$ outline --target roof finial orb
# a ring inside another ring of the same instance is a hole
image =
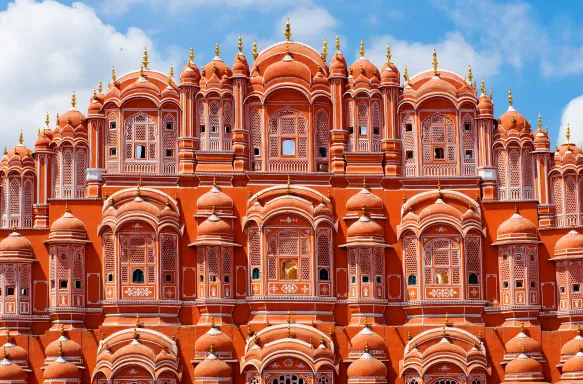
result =
[[[442,198],[441,185],[439,179],[437,184],[438,194],[438,198],[440,199]]]
[[[76,106],[76,95],[75,91],[73,91],[71,100],[71,104],[74,109]]]
[[[537,125],[539,130],[542,130],[542,118],[540,112],[538,115],[537,121]]]
[[[19,136],[19,143],[22,144],[24,143],[23,133],[22,129]]]
[[[327,41],[326,38],[324,38],[322,50],[321,56],[324,61],[328,60],[327,59],[328,53]]]
[[[100,79],[98,87],[98,92],[101,94],[103,91],[103,81]]]
[[[366,189],[366,176],[363,176],[363,188]]]
[[[45,118],[45,123],[48,128],[50,121],[50,119],[49,114],[47,111]]]
[[[337,55],[340,51],[340,38],[338,34],[336,36],[335,48],[336,46],[336,53]]]
[[[392,57],[390,47],[390,43],[387,43],[386,52],[387,65],[390,65],[391,63],[391,59]]]
[[[258,50],[256,40],[254,40],[253,45],[253,54],[252,54],[254,61],[257,58],[258,54]]]
[[[567,127],[566,134],[567,143],[571,142],[570,141],[571,134],[570,133],[570,124],[569,122]]]
[[[361,38],[360,45],[360,51],[359,49],[360,58],[364,58],[365,52],[364,43],[362,39]]]
[[[364,351],[365,353],[369,353],[369,349],[368,340],[365,344]]]
[[[141,190],[142,180],[140,177],[137,187],[137,196],[140,197],[141,195]],[[138,313],[136,322],[139,322],[139,315]]]
[[[289,175],[288,174],[287,185],[287,193],[288,195],[291,194],[291,179]]]
[[[238,41],[238,53],[242,53],[243,51],[243,43],[242,36],[243,35],[239,34]]]
[[[145,46],[143,55],[142,66],[146,69],[148,69],[149,59],[148,61],[148,57],[147,46],[146,48]]]
[[[142,65],[140,69],[140,77],[143,78],[144,76],[144,66]]]
[[[115,83],[117,79],[115,69],[112,65],[111,76],[113,84],[114,83]]]
[[[433,52],[433,57],[432,62],[434,73],[434,75],[437,75],[438,73],[438,63],[436,49],[434,49]]]
[[[289,18],[288,17],[286,24],[285,31],[284,35],[287,41],[290,41],[290,39],[292,35],[291,31],[291,27]]]
[[[467,78],[469,83],[471,84],[473,79],[472,70],[472,69],[470,65],[468,65],[468,73]]]
[[[216,42],[215,47],[215,56],[219,57],[218,56],[220,55],[220,51],[219,44],[220,43]]]
[[[486,95],[486,91],[485,82],[483,78],[482,77],[481,84],[481,94]]]
[[[493,100],[493,93],[491,88],[489,94],[489,99],[492,100]]]
[[[508,100],[509,106],[513,106],[513,98],[512,91],[510,88],[508,91]]]
[[[405,64],[404,69],[403,76],[406,83],[406,85],[410,86],[411,85],[407,67]]]

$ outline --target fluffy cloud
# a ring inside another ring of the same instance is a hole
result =
[[[151,68],[167,71],[171,62],[178,63],[176,54],[170,54],[165,57],[157,51],[150,38],[141,29],[131,28],[125,33],[118,32],[112,26],[104,24],[91,8],[79,3],[68,6],[49,0],[39,3],[32,0],[17,0],[0,13],[0,44],[3,50],[3,58],[0,62],[0,87],[6,95],[0,103],[0,115],[4,117],[0,129],[4,145],[11,146],[17,143],[18,133],[23,129],[27,146],[32,146],[36,138],[37,129],[41,127],[45,113],[49,112],[53,122],[56,111],[64,111],[70,107],[71,93],[76,90],[79,110],[86,111],[89,98],[101,77],[106,85],[110,77],[111,67],[115,66],[118,76],[139,67],[144,47],[148,47]]]
[[[324,38],[327,38],[331,52],[335,36],[337,33],[336,29],[339,23],[325,8],[311,6],[307,7],[300,6],[285,14],[275,23],[275,29],[276,41],[280,41],[284,39],[285,24],[288,18],[290,19],[292,35],[292,40],[299,41],[310,45],[318,50],[321,48]]]
[[[556,143],[565,143],[565,138],[567,125],[570,124],[571,130],[571,141],[580,147],[583,146],[583,95],[582,95],[570,101],[564,109],[561,119],[561,124]]]

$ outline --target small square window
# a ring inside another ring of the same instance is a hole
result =
[[[199,275],[199,282],[204,282],[204,276],[203,275]]]
[[[471,124],[467,123],[465,123],[464,126],[465,131],[470,131],[471,129]]]
[[[362,283],[369,283],[370,281],[370,279],[368,275],[362,275]]]
[[[472,152],[473,151],[469,150],[465,152],[465,159],[472,159]]]
[[[351,135],[354,134],[354,128],[353,127],[349,127],[349,131]]]
[[[206,129],[205,125],[200,125],[200,132],[203,133],[207,130]]]
[[[382,276],[376,276],[376,282],[377,284],[381,284],[382,282]]]
[[[173,281],[173,275],[168,273],[169,274],[165,274],[165,282],[170,283],[174,282]]]
[[[254,156],[259,156],[260,154],[260,149],[258,147],[254,147]]]
[[[379,135],[379,128],[374,128],[373,130],[373,134],[375,135]]]
[[[224,283],[228,283],[230,282],[230,278],[227,274],[225,277],[224,275]]]
[[[111,130],[115,130],[117,127],[117,126],[116,122],[111,122],[110,124],[110,128]]]
[[[114,274],[111,273],[107,274],[107,282],[113,282],[113,275]]]
[[[560,292],[563,293],[567,292],[566,291],[566,288],[563,286],[560,287]]]
[[[14,296],[15,292],[15,291],[14,287],[8,287],[7,290],[7,296]]]
[[[352,276],[351,279],[351,283],[354,284],[356,283],[356,276]]]
[[[28,292],[26,288],[22,288],[24,289],[21,289],[21,296],[28,296]]]
[[[537,286],[536,285],[534,281],[531,281],[530,284],[530,288],[533,289]]]
[[[319,150],[320,157],[326,157],[327,155],[327,149],[324,147],[320,147]]]
[[[281,149],[283,157],[284,156],[294,156],[296,153],[296,144],[294,140],[283,140],[282,145],[282,149]]]
[[[165,152],[165,157],[173,157],[173,150],[171,149],[166,149]]]
[[[225,133],[229,134],[231,131],[231,127],[228,125],[227,125],[223,128],[225,129]]]
[[[409,159],[409,160],[414,158],[414,154],[413,151],[407,151],[406,154],[406,158]]]
[[[117,149],[115,148],[109,148],[109,155],[110,157],[114,157],[117,156]]]
[[[137,159],[145,159],[146,157],[146,147],[143,145],[137,145],[135,146],[135,150],[134,157]]]
[[[443,160],[445,157],[445,152],[443,147],[438,147],[434,148],[434,159],[441,160]]]
[[[215,133],[218,132],[218,128],[216,126],[212,126],[211,129],[211,133]]]
[[[581,291],[580,286],[580,284],[573,284],[573,292],[577,292],[577,293]]]
[[[503,288],[508,289],[509,287],[509,283],[508,281],[504,281],[503,284]]]
[[[217,282],[217,276],[215,275],[210,275],[209,277],[209,281],[212,282]]]
[[[365,126],[360,126],[359,129],[359,135],[366,135],[367,133],[367,127]]]
[[[81,289],[81,280],[75,280],[75,289]]]
[[[166,130],[172,130],[173,128],[173,124],[171,123],[166,123]]]
[[[523,281],[521,280],[516,280],[516,288],[523,288]]]
[[[412,132],[413,128],[412,129],[412,124],[410,123],[406,123],[405,126],[405,131],[408,132]]]

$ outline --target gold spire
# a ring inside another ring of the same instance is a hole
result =
[[[64,334],[65,329],[64,328],[64,324],[61,324],[60,331],[61,336],[65,335]]]
[[[469,64],[468,66],[468,72],[467,79],[468,77],[468,81],[471,85],[473,79],[472,70],[471,66]]]
[[[409,330],[407,333],[407,339],[409,342],[412,338],[411,332]]]
[[[172,78],[174,77],[174,69],[172,63],[170,66],[169,73],[169,77]]]
[[[290,324],[291,324],[291,318],[290,311],[288,308],[287,317],[287,323]]]
[[[93,99],[97,99],[97,92],[95,88],[94,87],[93,94]]]
[[[194,58],[195,58],[193,47],[191,47],[189,53],[189,60],[191,63],[194,62]]]
[[[359,65],[359,71],[362,75],[364,72],[364,68],[363,70],[362,62],[360,62]]]
[[[387,62],[386,60],[387,65],[390,65],[391,63],[391,59],[392,57],[390,47],[390,43],[387,43],[386,52],[386,56]]]
[[[335,48],[336,46],[336,53],[337,55],[340,51],[340,39],[339,35],[336,35]]]
[[[542,130],[542,118],[540,112],[538,115],[537,121],[537,125],[539,130]]]
[[[23,133],[22,129],[19,136],[19,143],[22,144],[24,143]]]
[[[408,72],[407,66],[405,64],[403,75],[405,82],[406,80],[406,85],[410,85],[409,77]]]
[[[366,189],[366,176],[363,176],[363,189]]]
[[[214,354],[214,344],[212,341],[210,347],[209,352],[210,354]]]
[[[439,179],[438,181],[437,187],[438,191],[438,198],[440,199],[442,198],[441,187]]]
[[[144,77],[144,66],[142,65],[140,69],[140,77]]]
[[[368,320],[367,316],[365,316],[364,327],[367,328],[368,328]]]
[[[577,334],[580,335],[581,331],[581,325],[579,324],[577,324]]]
[[[436,50],[434,48],[433,53],[433,57],[432,62],[434,73],[436,76],[438,73],[438,63]]]
[[[140,197],[141,195],[141,190],[142,180],[141,177],[137,186],[137,196]],[[139,323],[139,313],[137,316],[136,322],[139,324],[138,321]]]
[[[290,39],[292,35],[291,31],[291,27],[290,22],[288,17],[286,24],[284,35],[287,41],[290,41]]]
[[[449,316],[447,311],[445,315],[444,325],[446,328],[449,324]]]
[[[288,174],[287,185],[287,193],[288,195],[291,194],[291,179],[289,175]]]
[[[49,114],[47,111],[45,118],[45,122],[46,126],[49,126],[50,120]]]
[[[321,56],[324,61],[326,61],[327,60],[328,52],[327,42],[326,37],[323,42],[323,44]]]
[[[257,58],[258,54],[258,50],[256,40],[254,40],[253,45],[252,55],[254,60]]]
[[[115,69],[112,65],[111,76],[113,84],[114,83],[115,83],[117,79]]]
[[[361,58],[364,57],[365,53],[365,50],[363,40],[361,40],[360,43],[360,48],[359,53]]]
[[[148,59],[148,54],[146,46],[144,49],[142,64],[143,68],[147,69],[148,67],[149,62]]]
[[[566,135],[567,143],[571,142],[570,141],[570,136],[571,138],[570,131],[570,124],[568,124],[566,132]]]
[[[7,359],[7,353],[6,346],[4,346],[3,349],[3,358],[6,359]]]
[[[520,325],[521,332],[524,332],[525,329],[524,322],[521,322],[521,327]]]
[[[243,35],[239,34],[238,41],[238,53],[242,53],[243,51],[243,43],[242,36]]]
[[[7,326],[6,329],[6,337],[7,343],[10,343],[11,337],[10,330]]]
[[[101,80],[99,81],[98,92],[101,94],[103,91],[103,81]]]
[[[485,82],[483,78],[482,77],[481,84],[481,94],[486,95],[486,93]]]
[[[489,96],[490,100],[493,100],[493,96],[492,89],[490,89]]]
[[[66,213],[70,213],[70,209],[69,208],[68,203],[66,203],[65,211]]]
[[[136,316],[136,328],[139,328],[140,326],[140,318],[138,313]],[[141,184],[141,178],[140,180],[140,185],[139,183],[138,188]]]
[[[442,330],[442,335],[444,338],[447,337],[447,331],[445,325]]]
[[[138,333],[137,328],[134,328],[133,335],[133,337],[136,341],[138,338]]]
[[[217,56],[217,58],[220,54],[220,48],[218,42],[216,42],[215,47],[215,56]]]
[[[62,357],[63,355],[62,341],[59,341],[59,356]]]
[[[7,149],[7,148],[8,147],[4,146],[4,152],[3,152],[5,156],[8,152]]]
[[[215,318],[213,314],[211,317],[211,328],[215,328]]]
[[[73,91],[71,99],[71,104],[74,109],[76,106],[76,95],[75,91]]]
[[[364,351],[365,353],[369,353],[369,346],[367,341],[365,344]]]
[[[512,91],[510,88],[508,91],[508,100],[509,106],[513,106],[513,100]]]
[[[517,206],[515,203],[514,208],[514,213],[517,214],[519,213],[519,211]]]

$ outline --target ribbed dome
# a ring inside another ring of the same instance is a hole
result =
[[[441,215],[454,217],[460,219],[462,218],[462,213],[452,206],[446,203],[439,197],[435,203],[424,208],[419,214],[419,219],[420,221],[430,216],[436,216]]]
[[[505,348],[508,354],[534,353],[541,353],[541,347],[540,343],[527,335],[522,331],[506,343]]]
[[[503,128],[506,132],[513,130],[520,132],[527,133],[531,131],[531,127],[530,124],[523,115],[516,111],[513,106],[510,106],[506,112],[499,117],[498,121],[499,127]]]
[[[573,229],[566,234],[557,241],[555,245],[555,250],[554,252],[555,256],[574,256],[578,258],[583,257],[583,235]]]
[[[59,357],[53,362],[48,365],[45,369],[42,377],[46,380],[71,379],[81,379],[81,373],[78,367],[74,364],[67,361],[61,357]]]
[[[12,256],[16,254],[25,253],[30,253],[30,257],[32,257],[32,246],[29,240],[28,240],[23,236],[19,233],[13,232],[1,241],[0,242],[0,256]]]
[[[216,327],[211,327],[205,334],[196,340],[195,347],[195,354],[206,354],[212,347],[215,353],[220,356],[223,354],[229,355],[232,354],[234,347],[232,340],[224,333]]]
[[[197,234],[199,238],[217,237],[221,237],[226,236],[232,238],[233,236],[233,230],[229,224],[213,213],[213,214],[204,221],[199,225]]]
[[[531,358],[524,354],[520,354],[517,358],[513,360],[507,365],[505,370],[506,374],[519,374],[538,373],[542,373],[542,367],[540,363],[535,359]]]
[[[307,84],[311,84],[312,76],[310,69],[304,63],[294,60],[292,55],[290,54],[284,56],[282,60],[268,66],[264,72],[263,77],[265,84],[274,79],[294,77],[304,81]]]
[[[229,196],[224,193],[215,185],[212,185],[214,186],[207,192],[200,196],[196,203],[199,210],[210,210],[214,209],[220,212],[227,210],[232,210],[233,206],[233,200]]]
[[[370,354],[366,351],[359,359],[351,363],[347,371],[348,378],[371,377],[386,377],[387,373],[386,367],[383,363],[376,359]]]
[[[384,237],[384,228],[375,221],[371,220],[367,215],[363,215],[349,227],[347,232],[348,238],[355,237]]]
[[[526,219],[517,212],[505,221],[498,227],[497,236],[497,241],[538,241],[538,233],[537,228],[530,220]]]
[[[180,82],[181,84],[186,83],[194,83],[198,84],[198,81],[199,83],[201,77],[200,72],[198,68],[193,62],[189,61],[183,68],[180,77]]]
[[[248,76],[249,74],[249,65],[245,56],[240,52],[236,55],[236,56],[234,60],[233,67],[233,75],[239,75]]]
[[[568,373],[583,372],[583,352],[579,351],[572,357],[567,360],[564,364],[562,368],[562,372],[564,373]]]
[[[58,357],[62,352],[62,356],[69,358],[78,358],[82,356],[82,351],[80,346],[74,341],[69,339],[63,336],[52,342],[46,347],[45,352],[46,357]]]
[[[479,98],[478,107],[479,110],[481,114],[487,114],[492,115],[493,113],[493,104],[491,100],[486,96],[482,94]]]
[[[381,199],[366,188],[362,188],[358,193],[350,197],[347,202],[346,207],[349,212],[353,212],[360,211],[364,205],[367,211],[375,211],[383,209],[383,203]]]
[[[0,362],[0,381],[5,382],[15,381],[20,380],[27,381],[27,375],[25,371],[19,365],[12,363],[12,361],[6,357]]]
[[[350,344],[350,349],[353,351],[364,351],[367,345],[370,351],[382,351],[386,350],[386,345],[384,339],[377,334],[368,327],[365,327],[351,339]]]
[[[82,221],[73,216],[71,212],[67,209],[65,213],[61,218],[54,221],[49,230],[54,233],[57,232],[73,232],[78,233],[84,237],[86,230],[84,225]]]
[[[226,363],[215,356],[211,351],[205,360],[204,360],[195,367],[194,372],[194,377],[223,378],[232,377],[232,370],[230,366]]]
[[[572,356],[576,354],[582,349],[583,349],[583,337],[579,334],[576,336],[571,340],[566,343],[565,344],[561,349],[561,355],[563,355]]]

